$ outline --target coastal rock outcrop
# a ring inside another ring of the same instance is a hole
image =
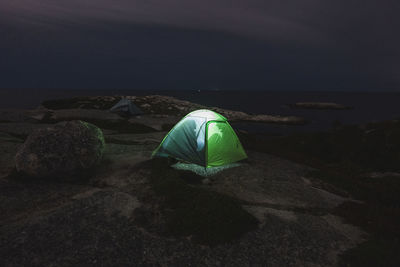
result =
[[[36,177],[47,177],[53,175],[60,175],[60,176],[72,174],[78,171],[92,167],[101,159],[105,145],[104,137],[102,132],[99,128],[92,124],[81,121],[70,121],[68,122],[62,122],[50,127],[36,130],[28,137],[15,156],[15,163],[17,171]]]
[[[352,109],[352,107],[341,104],[329,102],[298,102],[289,106],[293,108],[310,109],[324,109],[337,110],[341,110]]]
[[[171,124],[171,120],[176,123],[183,116],[187,115],[189,112],[200,109],[209,109],[221,114],[226,117],[231,122],[271,123],[275,124],[296,125],[302,125],[308,123],[304,118],[295,116],[270,115],[264,114],[251,114],[244,112],[215,107],[206,106],[169,96],[159,95],[149,95],[145,96],[125,96],[141,109],[145,115],[134,117],[132,121],[136,121],[140,124],[150,120],[159,122],[162,115],[165,121],[169,117],[171,117],[169,121],[164,124]],[[115,114],[110,113],[106,110],[110,107],[111,103],[115,103],[119,101],[121,97],[115,96],[98,96],[94,97],[84,97],[68,99],[51,100],[41,103],[43,107],[52,109],[52,121],[67,120],[71,118],[87,120],[88,119],[97,119],[115,121],[123,120],[123,118]],[[159,123],[155,123],[155,127],[149,126],[157,131],[162,128]]]
[[[183,116],[194,109],[209,108],[221,113],[231,121],[242,121],[291,124],[295,118],[283,116],[257,115],[213,107],[207,107],[174,98],[159,96],[131,97],[144,113],[127,119],[111,113],[106,109],[118,98],[112,97],[82,98],[69,100],[47,101],[50,109],[35,113],[34,111],[0,112],[0,226],[0,258],[4,266],[49,265],[95,265],[100,263],[105,266],[149,265],[178,266],[196,265],[207,266],[248,266],[252,265],[293,266],[337,266],[342,253],[363,241],[364,233],[359,228],[345,224],[333,211],[347,201],[347,197],[324,191],[328,187],[316,177],[309,180],[309,167],[267,154],[269,150],[257,147],[260,139],[250,133],[241,132],[240,140],[250,147],[246,149],[249,160],[222,170],[205,179],[185,169],[171,168],[172,161],[151,158],[152,154],[172,126]],[[79,172],[90,167],[90,179],[72,183],[65,178],[81,179],[87,172]],[[35,178],[42,176],[61,180],[55,183]],[[21,180],[25,172],[33,177]],[[219,242],[214,246],[208,246],[212,242]],[[22,175],[15,172],[14,165]],[[101,164],[94,165],[102,158]]]

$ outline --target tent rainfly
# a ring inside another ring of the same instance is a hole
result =
[[[111,112],[118,113],[124,115],[139,115],[144,113],[134,104],[133,104],[131,100],[124,98],[122,98],[119,102],[114,105],[110,110]]]
[[[153,153],[153,157],[171,157],[188,162],[197,164],[206,167],[213,167],[220,166],[238,161],[247,158],[247,156],[237,136],[225,117],[215,112],[208,110],[198,110],[190,113],[174,126],[170,132],[166,135],[161,143]]]

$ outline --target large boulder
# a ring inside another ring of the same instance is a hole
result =
[[[75,174],[82,170],[91,168],[101,159],[105,145],[103,133],[99,128],[92,124],[81,121],[70,121],[68,122],[61,122],[50,127],[36,130],[29,135],[25,142],[18,151],[15,157],[16,168],[18,172],[22,172],[31,176],[40,177],[46,177],[54,175],[61,176]]]

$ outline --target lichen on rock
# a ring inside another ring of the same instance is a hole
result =
[[[16,170],[31,176],[38,177],[47,177],[53,175],[61,176],[74,174],[82,170],[89,169],[98,163],[102,157],[105,144],[103,133],[99,128],[92,124],[81,121],[71,121],[67,122],[61,122],[49,127],[32,132],[18,151],[15,157]]]

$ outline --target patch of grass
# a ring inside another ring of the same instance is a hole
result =
[[[151,171],[150,181],[153,189],[157,195],[164,199],[162,206],[168,232],[176,236],[191,236],[193,241],[208,245],[215,245],[220,243],[227,242],[239,237],[246,232],[256,228],[258,223],[257,219],[242,208],[239,201],[229,196],[208,190],[203,187],[193,185],[193,181],[197,181],[203,178],[191,172],[175,170],[169,166],[169,162],[164,159],[157,158],[149,161],[143,165]]]

